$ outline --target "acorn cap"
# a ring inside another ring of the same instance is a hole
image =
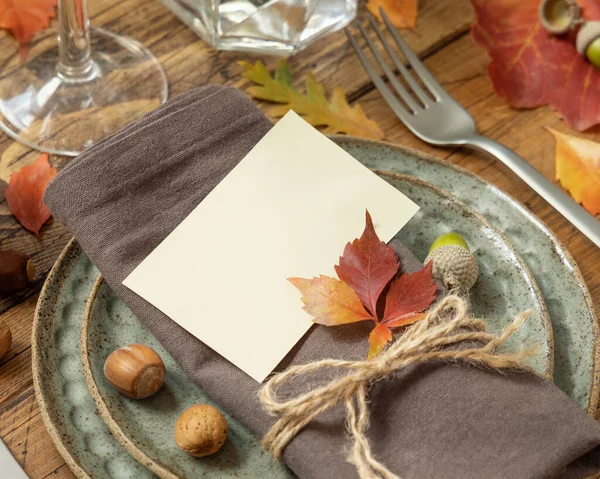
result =
[[[581,9],[575,0],[542,0],[539,5],[539,17],[541,25],[549,32],[556,35],[565,34],[577,24],[581,16]]]
[[[479,274],[479,270],[477,261],[471,252],[461,246],[451,244],[439,247],[430,252],[425,261],[426,264],[433,260],[433,277],[444,285],[449,290],[469,290],[475,283]]]

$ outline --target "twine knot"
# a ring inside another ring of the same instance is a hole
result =
[[[521,327],[530,315],[529,311],[520,314],[497,336],[487,332],[483,321],[469,316],[466,300],[456,295],[448,295],[428,313],[426,317],[409,328],[384,351],[371,360],[355,361],[328,359],[291,367],[271,377],[259,392],[259,399],[269,414],[281,416],[263,438],[262,446],[280,460],[284,448],[308,423],[333,406],[343,401],[346,407],[347,427],[353,443],[348,454],[348,461],[354,464],[361,479],[400,479],[374,457],[368,439],[365,434],[369,420],[367,394],[369,385],[413,364],[435,360],[450,361],[462,360],[475,365],[496,370],[532,370],[522,362],[536,352],[532,349],[515,353],[499,353],[495,350]],[[325,368],[345,368],[346,373],[321,386],[289,399],[281,400],[276,396],[277,388],[291,379],[317,372]],[[459,349],[447,347],[464,342],[473,343]]]

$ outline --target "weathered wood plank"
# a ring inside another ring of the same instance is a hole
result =
[[[58,478],[70,478],[74,477],[65,465],[64,461],[56,449],[42,422],[41,415],[32,408],[32,412],[30,420],[20,426],[3,438],[5,442],[17,460],[31,479],[40,479],[45,477]]]
[[[63,464],[55,469],[50,473],[45,476],[41,477],[41,479],[74,479],[75,477],[66,464]],[[32,475],[31,479],[35,479]]]

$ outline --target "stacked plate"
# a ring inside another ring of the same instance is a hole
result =
[[[33,342],[34,385],[44,421],[58,449],[77,477],[141,478],[158,476],[165,478],[204,477],[290,477],[291,473],[262,450],[258,441],[239,423],[229,416],[230,432],[224,449],[210,458],[195,459],[176,448],[173,436],[173,427],[179,414],[192,404],[210,402],[209,398],[189,380],[177,364],[103,281],[97,269],[73,240],[63,252],[51,272],[42,291],[36,312]],[[492,331],[498,332],[519,312],[529,309],[533,312],[526,326],[512,342],[511,348],[538,346],[538,354],[530,361],[539,374],[547,377],[591,414],[595,413],[600,391],[600,353],[595,347],[599,329],[588,290],[573,259],[548,228],[524,207],[491,185],[454,166],[395,146],[346,138],[335,138],[338,144],[420,205],[422,209],[397,236],[422,260],[434,238],[445,232],[454,230],[464,236],[478,260],[481,274],[472,292],[473,314],[486,318]],[[102,370],[105,359],[114,349],[135,342],[148,344],[159,353],[165,362],[168,373],[165,386],[154,396],[141,402],[120,395],[106,380]]]

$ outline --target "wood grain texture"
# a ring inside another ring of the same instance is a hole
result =
[[[32,386],[30,343],[31,324],[37,295],[47,273],[71,235],[55,220],[44,226],[38,239],[26,231],[12,218],[4,197],[4,190],[12,172],[36,160],[38,154],[0,134],[0,248],[24,251],[32,257],[37,270],[35,283],[29,290],[9,298],[0,299],[0,318],[5,320],[12,330],[14,341],[10,351],[0,362],[0,435],[32,478],[73,478],[72,474],[54,447],[42,423]],[[485,52],[473,44],[468,34],[468,28],[474,17],[468,0],[421,0],[416,33],[404,32],[403,36],[452,95],[471,112],[483,133],[513,148],[549,178],[554,179],[554,143],[544,126],[567,130],[561,121],[547,108],[518,111],[512,109],[494,94],[487,73],[488,58]],[[503,165],[483,154],[461,149],[439,149],[425,144],[412,135],[398,120],[374,88],[349,46],[343,34],[338,32],[317,43],[289,60],[300,89],[309,71],[330,90],[335,85],[342,86],[352,103],[358,102],[383,129],[388,141],[418,149],[461,166],[491,182],[521,201],[553,229],[575,257],[590,289],[596,307],[600,309],[600,251]],[[168,76],[171,97],[207,83],[228,84],[244,89],[249,85],[240,75],[242,71],[236,60],[262,61],[272,68],[278,60],[273,57],[214,51],[187,28],[157,0],[90,0],[89,8],[93,24],[133,37],[151,49],[163,64]],[[0,76],[16,46],[7,35],[0,32]],[[69,159],[53,156],[50,161],[60,169]],[[587,138],[600,140],[600,128],[581,135]],[[268,114],[270,105],[260,102],[259,107]]]

